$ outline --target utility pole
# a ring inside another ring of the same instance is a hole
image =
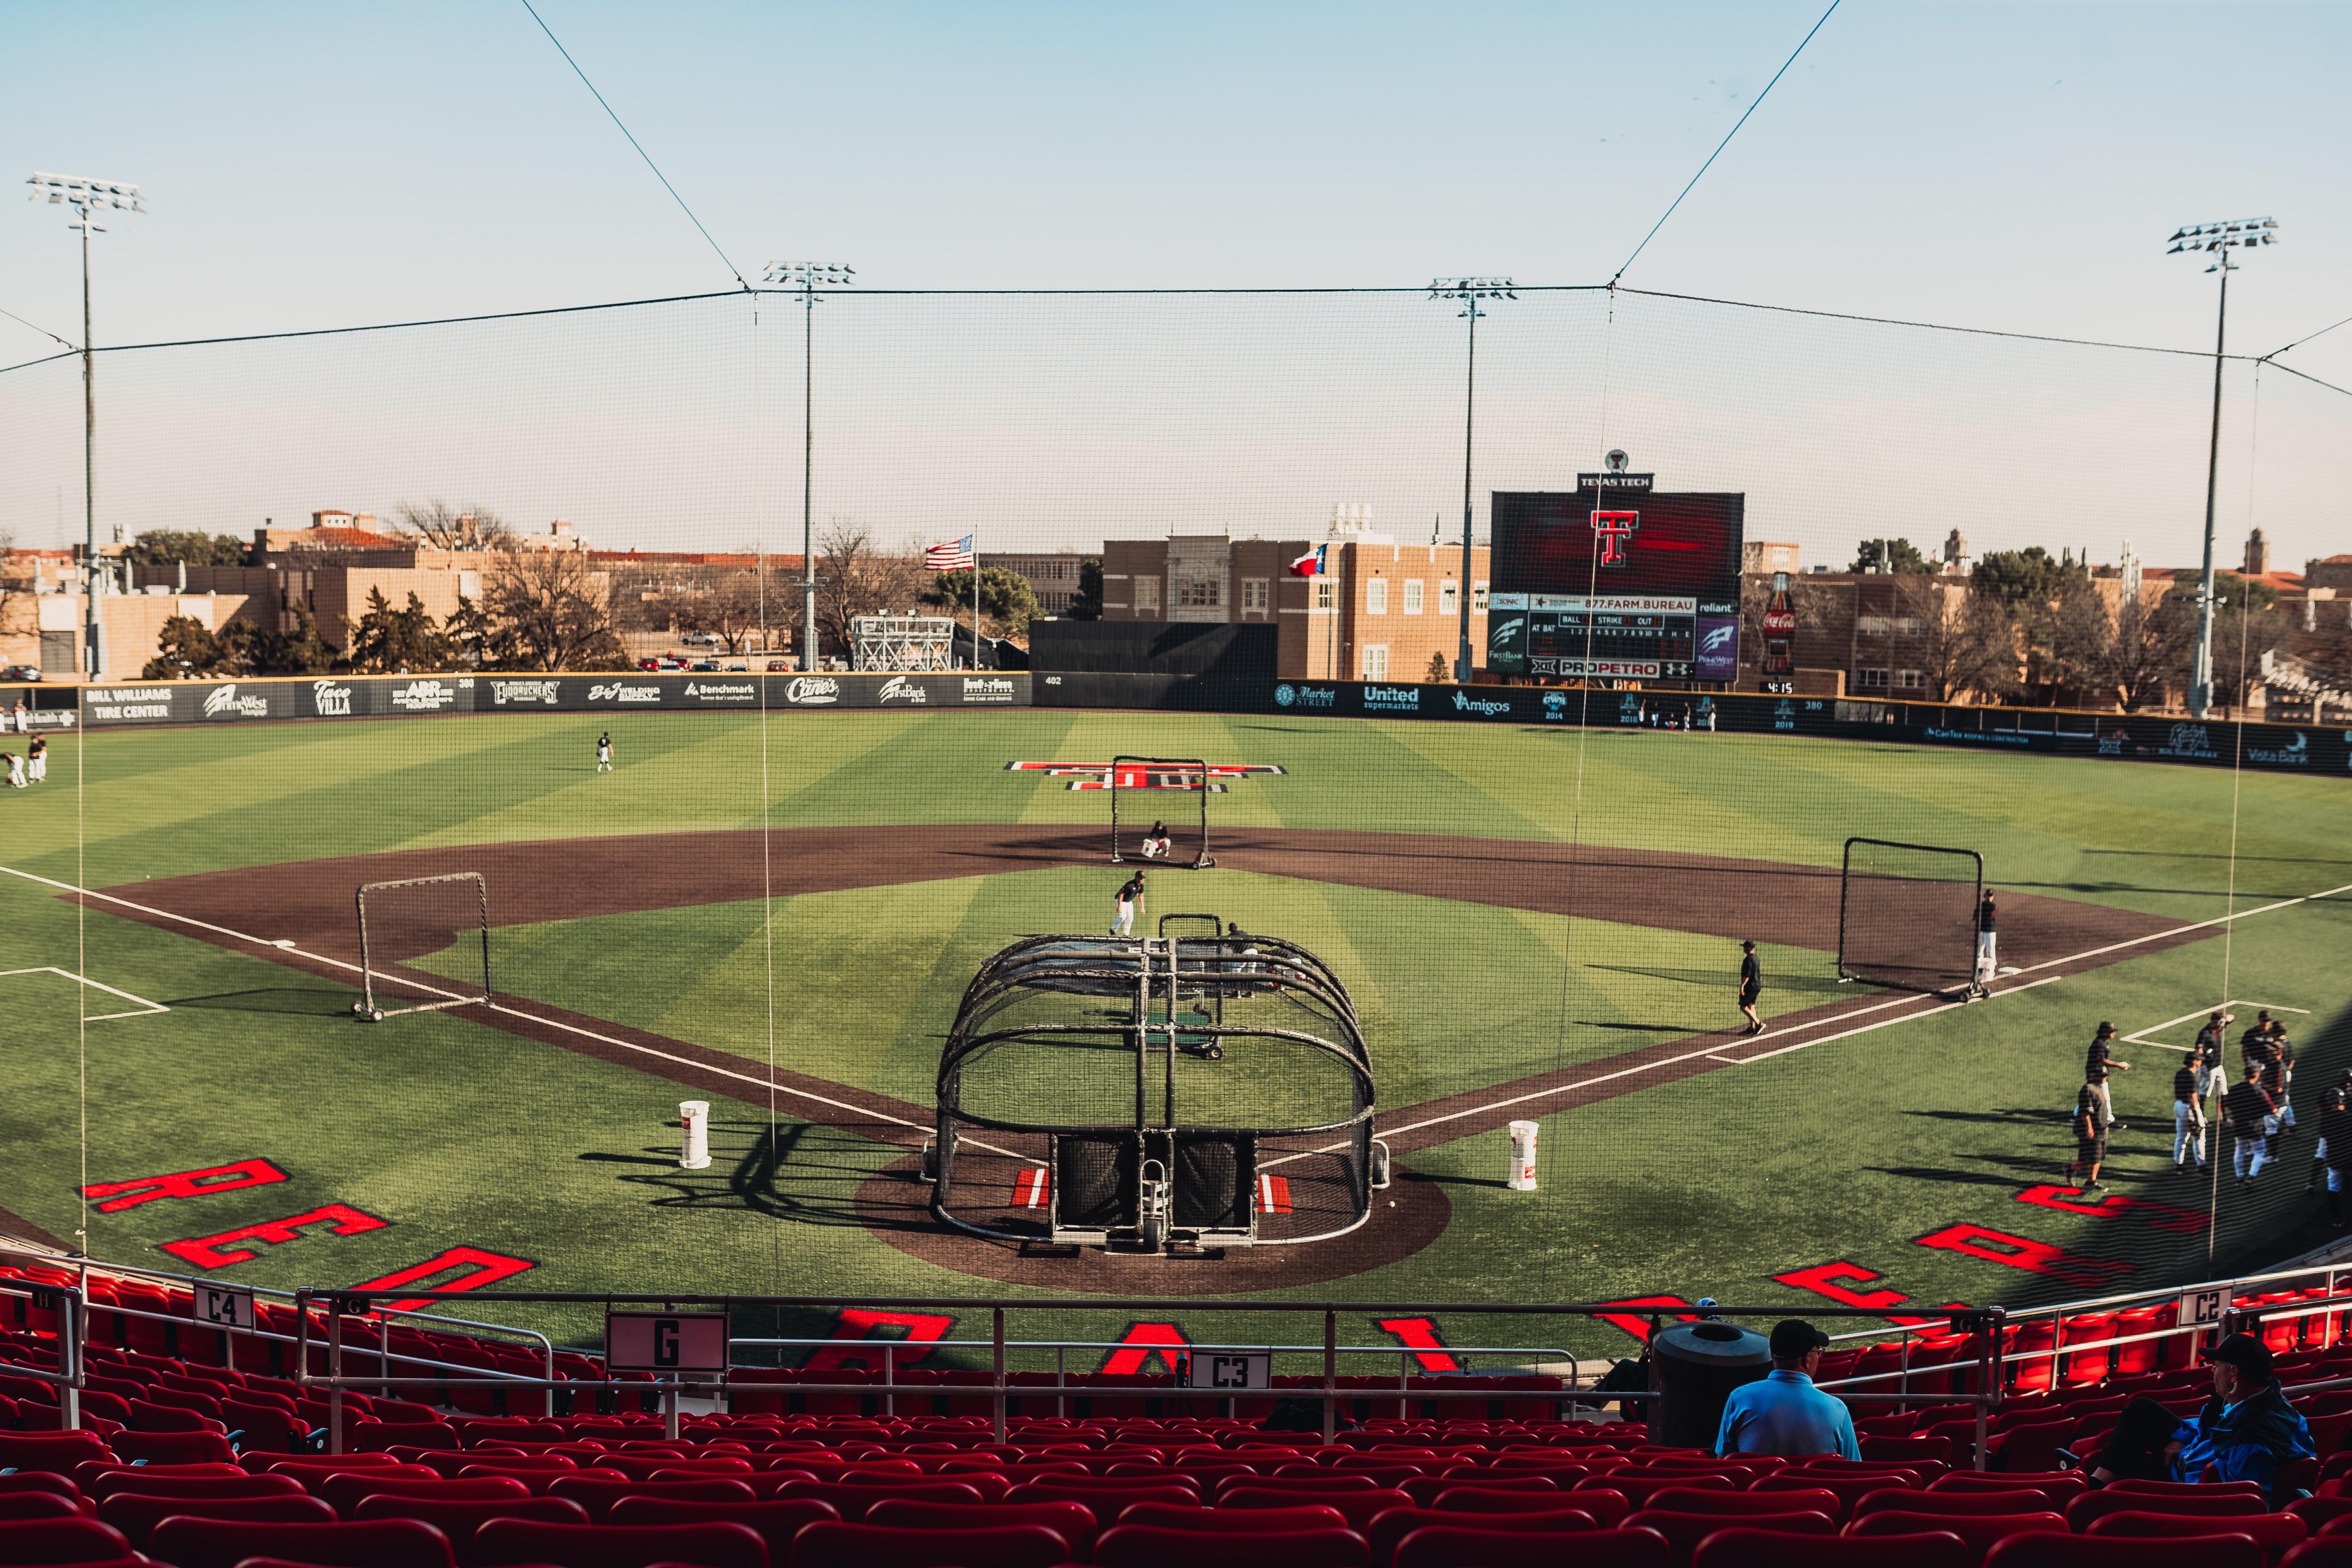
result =
[[[813,312],[821,288],[844,288],[854,286],[855,269],[835,264],[771,262],[762,280],[798,288],[803,296],[804,314],[803,550],[803,619],[802,672],[814,672],[817,654],[816,586],[813,541],[813,456],[814,453],[813,353]]]
[[[1473,520],[1473,462],[1475,448],[1475,325],[1482,313],[1479,299],[1517,299],[1510,277],[1463,277],[1433,279],[1429,298],[1463,301],[1459,318],[1467,320],[1467,330],[1462,555],[1459,593],[1459,636],[1455,680],[1464,686],[1471,684],[1475,666],[1471,642]]]
[[[95,413],[89,235],[92,231],[104,232],[105,225],[95,221],[99,212],[116,209],[144,213],[143,194],[135,184],[35,172],[26,183],[34,187],[31,200],[74,205],[77,216],[68,226],[80,229],[84,332],[80,349],[85,387],[85,559],[86,618],[83,670],[93,680],[100,674],[100,576],[95,524],[94,477]]]
[[[2181,227],[2170,238],[2167,254],[2210,254],[2216,258],[2205,270],[2221,273],[2209,457],[2209,473],[2204,511],[2202,562],[2198,600],[2198,629],[2188,701],[2191,716],[2202,719],[2210,716],[2212,680],[2212,622],[2216,601],[2214,559],[2219,448],[2225,357],[2227,287],[2230,273],[2237,269],[2230,256],[2231,249],[2274,245],[2278,225],[2273,218],[2263,217]]]

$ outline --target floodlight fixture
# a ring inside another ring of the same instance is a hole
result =
[[[855,287],[855,269],[847,265],[803,261],[771,261],[763,270],[763,281],[801,292],[804,309],[804,353],[803,548],[803,600],[802,671],[814,673],[818,653],[816,589],[813,539],[813,467],[814,445],[813,348],[814,308],[824,292]]]
[[[2167,254],[2210,254],[2217,258],[2206,270],[2234,270],[2226,253],[2232,248],[2252,248],[2278,244],[2276,219],[2268,216],[2181,226],[2168,238]]]
[[[2211,634],[2215,581],[2215,526],[2223,371],[2225,361],[2227,290],[2230,275],[2239,269],[2230,252],[2278,244],[2276,219],[2264,216],[2181,226],[2168,238],[2167,255],[2210,255],[2214,258],[2205,271],[2221,273],[2201,571],[2200,580],[2198,629],[2188,700],[2190,714],[2202,719],[2210,715],[2212,681]]]
[[[1513,279],[1507,277],[1465,277],[1435,278],[1430,286],[1430,298],[1433,299],[1452,299],[1475,300],[1482,298],[1517,299]]]
[[[101,580],[95,529],[94,470],[95,400],[89,252],[89,234],[107,231],[98,214],[112,211],[146,212],[143,193],[136,183],[36,172],[28,179],[31,201],[73,206],[76,215],[68,226],[81,231],[84,330],[81,347],[85,391],[85,547],[84,564],[86,608],[83,670],[89,677],[99,675],[101,640],[99,604]]]
[[[1485,313],[1480,308],[1480,300],[1517,300],[1514,283],[1509,277],[1458,277],[1433,278],[1428,298],[1433,300],[1461,301],[1463,307],[1456,316],[1468,321],[1467,338],[1461,587],[1457,596],[1460,615],[1455,678],[1463,686],[1473,683],[1474,665],[1471,639],[1471,619],[1473,598],[1473,457],[1475,447],[1475,323]]]

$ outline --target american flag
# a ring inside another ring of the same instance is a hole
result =
[[[925,556],[925,569],[936,571],[953,571],[975,570],[973,549],[976,535],[968,535],[953,542],[934,545],[928,548]]]

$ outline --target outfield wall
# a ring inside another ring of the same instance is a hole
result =
[[[79,723],[92,729],[253,721],[416,716],[446,714],[772,711],[1043,707],[1366,717],[1519,726],[1622,729],[1691,726],[1692,735],[1774,733],[1977,750],[2125,759],[2352,777],[2352,728],[1822,697],[1662,692],[1591,692],[1522,686],[1252,680],[1161,674],[1035,671],[805,675],[760,673],[509,674],[374,676],[108,684],[43,691],[44,698],[78,694]],[[76,710],[47,706],[39,716],[44,728],[71,726]]]

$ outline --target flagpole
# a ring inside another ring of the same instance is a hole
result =
[[[973,625],[974,651],[973,668],[976,673],[980,667],[981,612],[980,607],[980,567],[978,545],[978,531],[976,524],[971,537],[972,546],[972,568],[974,575],[974,591],[972,602],[974,621]]]

